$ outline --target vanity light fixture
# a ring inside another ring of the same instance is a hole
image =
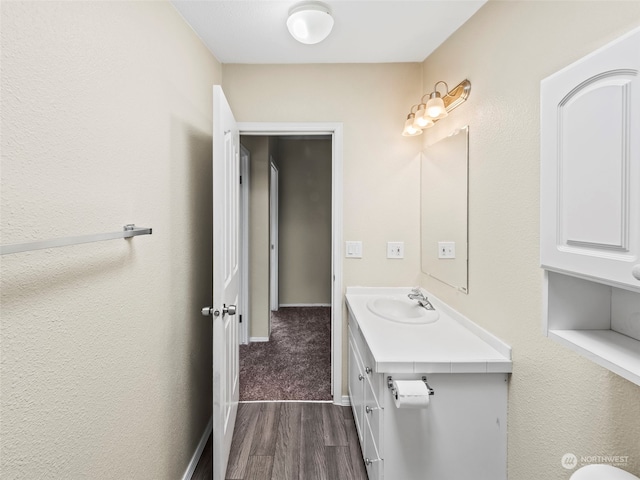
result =
[[[291,35],[298,41],[305,44],[315,44],[320,42],[326,38],[330,33],[334,24],[334,20],[328,6],[320,2],[310,1],[295,5],[289,10],[289,14],[287,20],[287,27]]]
[[[413,111],[414,108],[418,107],[418,105],[414,105],[411,109],[410,113],[408,114],[402,134],[404,136],[414,136],[421,135],[423,132],[421,127],[415,125],[415,114]]]
[[[471,88],[471,84],[469,80],[464,80],[450,91],[445,81],[438,81],[434,86],[434,90],[423,96],[419,104],[412,107],[409,115],[413,120],[413,129],[422,129],[431,127],[438,120],[447,116],[449,112],[464,102],[468,98]],[[412,136],[419,135],[420,133],[407,134],[407,122],[405,122],[405,127],[403,131],[403,136]],[[443,96],[437,89],[439,84],[444,84],[446,92]],[[417,111],[413,113],[413,107],[417,107]],[[430,99],[425,102],[427,95]]]

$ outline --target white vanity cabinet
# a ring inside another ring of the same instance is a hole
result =
[[[546,335],[640,386],[640,32],[639,28],[541,81],[541,151],[540,260],[545,272],[544,281],[543,330]]]
[[[380,318],[366,309],[367,302],[379,295],[393,295],[404,299],[409,289],[372,289],[351,287],[346,291],[349,310],[349,394],[364,460],[369,480],[441,480],[445,479],[468,480],[506,480],[506,428],[508,375],[511,371],[510,348],[467,320],[466,326],[453,319],[454,312],[433,297],[428,297],[440,314],[439,321],[426,325],[405,325]],[[386,379],[420,381],[424,375],[434,392],[426,409],[397,408]]]

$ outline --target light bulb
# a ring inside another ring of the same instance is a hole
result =
[[[437,92],[435,92],[435,96],[432,96],[429,100],[426,105],[426,112],[428,116],[433,119],[440,119],[446,117],[448,114],[444,106],[444,102]]]
[[[420,107],[416,113],[415,116],[414,126],[421,128],[428,128],[434,125],[433,121],[428,117],[426,110],[426,105],[421,103]]]
[[[404,136],[416,136],[422,134],[422,130],[414,126],[415,116],[413,113],[408,115],[402,134]]]

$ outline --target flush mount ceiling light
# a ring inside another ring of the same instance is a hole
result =
[[[433,91],[423,96],[419,104],[412,107],[409,115],[413,121],[411,130],[420,129],[420,134],[422,129],[431,127],[439,120],[447,116],[449,112],[464,102],[468,98],[471,88],[471,84],[469,80],[465,80],[449,91],[447,83],[441,80],[435,84]],[[445,86],[446,93],[443,95],[436,89],[440,83]],[[402,134],[405,136],[412,136],[419,135],[419,133],[407,134],[407,120]],[[425,99],[428,95],[429,99],[425,104]],[[417,111],[413,113],[414,107],[417,107]]]
[[[328,36],[332,29],[334,22],[329,7],[320,2],[307,2],[295,5],[290,9],[287,21],[287,27],[292,36],[301,43],[308,44],[315,44],[320,42]]]

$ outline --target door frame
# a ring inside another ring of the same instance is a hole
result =
[[[249,334],[250,316],[248,295],[249,289],[249,278],[248,274],[249,254],[249,235],[250,235],[248,218],[249,214],[250,156],[250,151],[240,143],[240,172],[241,178],[240,201],[240,216],[241,254],[240,258],[241,272],[241,293],[240,302],[241,306],[239,312],[241,321],[239,327],[239,340],[241,344],[249,344]]]
[[[342,257],[343,229],[343,124],[338,122],[242,122],[238,122],[240,135],[263,136],[304,135],[331,135],[332,139],[332,239],[331,260],[332,264],[331,313],[332,348],[331,357],[332,379],[332,395],[334,404],[341,405],[345,403],[342,395],[343,343],[343,261]],[[248,271],[242,271],[243,276],[248,275]],[[244,267],[248,262],[243,262]]]
[[[279,307],[279,230],[279,171],[272,156],[270,156],[270,188],[269,192],[270,212],[270,264],[269,268],[270,274],[270,284],[269,288],[270,306],[270,311],[277,311]],[[268,329],[270,334],[271,328]]]

